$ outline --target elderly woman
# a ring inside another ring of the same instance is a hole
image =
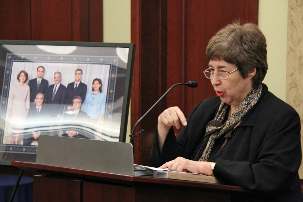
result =
[[[160,149],[161,159],[164,163],[161,168],[167,168],[171,170],[184,171],[209,175],[213,175],[222,182],[227,184],[238,185],[252,192],[232,195],[231,201],[281,201],[285,202],[302,201],[298,173],[301,160],[300,131],[300,119],[296,111],[290,106],[272,94],[262,82],[267,72],[267,60],[266,39],[255,24],[247,24],[241,25],[236,23],[228,25],[213,36],[207,45],[206,54],[209,60],[208,65],[203,72],[205,77],[209,79],[217,96],[201,102],[194,110],[187,121],[183,113],[178,107],[168,108],[158,116],[158,141]],[[182,128],[179,134],[173,133]]]

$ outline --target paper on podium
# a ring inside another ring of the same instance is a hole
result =
[[[169,170],[166,168],[164,169],[155,167],[147,166],[142,165],[134,164],[134,170],[149,170],[159,172],[165,172]]]
[[[167,172],[168,171],[167,169],[163,169],[154,167],[146,166],[142,165],[134,164],[134,170],[135,176],[151,176],[156,175],[163,172]]]

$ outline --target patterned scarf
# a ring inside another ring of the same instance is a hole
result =
[[[262,84],[259,87],[250,91],[250,92],[240,104],[235,113],[231,114],[225,122],[224,121],[226,116],[229,111],[229,105],[222,102],[221,103],[217,112],[213,120],[212,120],[207,124],[205,137],[210,136],[201,157],[198,159],[201,161],[207,161],[209,158],[216,141],[218,139],[225,134],[226,138],[231,138],[232,130],[236,128],[240,123],[241,120],[244,116],[258,101],[261,95],[262,89]],[[221,148],[225,146],[226,141],[221,147]]]

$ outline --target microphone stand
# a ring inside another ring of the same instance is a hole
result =
[[[196,87],[197,84],[195,83],[193,86],[192,83],[194,81],[188,81],[190,82],[182,83],[176,83],[169,87],[161,97],[159,97],[157,101],[142,115],[135,123],[131,132],[129,136],[130,136],[130,141],[134,148],[134,139],[135,135],[134,133],[136,129],[139,124],[159,102],[173,89],[177,86],[182,85],[188,86],[191,87]]]
[[[20,184],[21,178],[23,177],[24,171],[25,170],[20,170],[19,173],[16,184],[15,185],[10,195],[10,197],[9,202],[14,202],[15,197]]]

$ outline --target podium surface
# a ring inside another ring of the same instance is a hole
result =
[[[12,166],[22,169],[26,171],[35,173],[40,175],[34,175],[34,191],[33,195],[34,201],[45,202],[59,201],[99,202],[105,201],[112,202],[124,201],[131,202],[159,202],[172,201],[176,202],[181,201],[189,201],[193,202],[198,201],[212,202],[219,201],[229,201],[232,193],[244,192],[244,190],[237,186],[224,185],[214,181],[209,178],[200,178],[199,180],[191,179],[187,180],[184,176],[177,176],[178,174],[174,172],[175,179],[171,179],[169,175],[137,176],[125,175],[68,168],[54,166],[41,164],[17,161],[13,161]]]

